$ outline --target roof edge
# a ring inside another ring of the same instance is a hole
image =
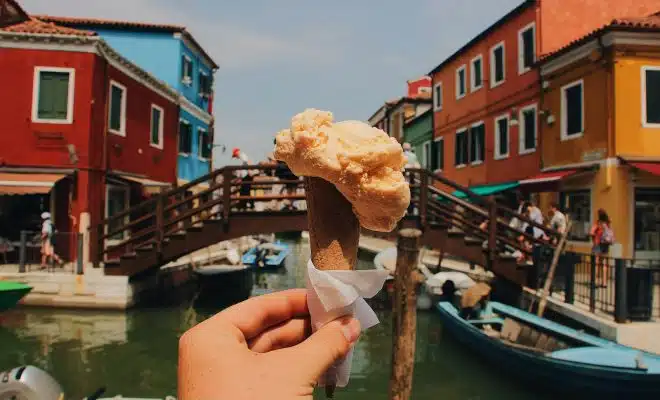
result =
[[[468,42],[453,53],[438,65],[430,71],[427,75],[432,76],[440,70],[446,65],[457,58],[468,50],[478,42],[484,38],[493,31],[501,26],[506,22],[525,11],[530,7],[536,5],[536,0],[524,0],[523,2],[484,30]]]

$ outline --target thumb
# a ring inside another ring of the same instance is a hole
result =
[[[350,316],[346,316],[333,321],[325,325],[300,344],[285,350],[289,354],[284,355],[290,360],[294,360],[299,372],[315,382],[336,361],[347,355],[353,345],[359,337],[361,330],[360,324],[358,320]]]

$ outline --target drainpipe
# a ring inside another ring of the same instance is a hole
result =
[[[613,87],[612,80],[613,76],[612,71],[613,64],[608,62],[603,41],[602,35],[598,35],[598,42],[600,53],[600,57],[599,61],[605,68],[606,72],[607,120],[607,151],[606,160],[609,160],[610,156],[614,154],[613,131],[613,104],[614,99],[613,94]],[[610,189],[612,185],[612,169],[610,168],[609,161],[607,161],[606,170],[606,188]]]

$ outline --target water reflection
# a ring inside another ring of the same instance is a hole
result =
[[[24,308],[0,316],[0,371],[24,364],[33,364],[51,372],[67,391],[67,398],[82,398],[102,386],[107,387],[109,395],[121,394],[125,396],[159,398],[176,393],[177,340],[183,332],[218,311],[192,307],[193,300],[176,307],[135,309],[125,313],[111,312],[90,312]],[[433,313],[419,313],[418,318],[417,345],[413,399],[516,399],[543,398],[539,394],[522,387],[511,378],[516,371],[498,371],[448,337],[444,337],[439,320]],[[390,370],[392,325],[389,311],[382,310],[377,312],[382,323],[366,332],[356,346],[350,387],[340,390],[337,397],[343,399],[387,399]],[[296,245],[284,268],[274,273],[259,273],[255,275],[254,295],[294,287],[304,287],[304,269],[310,252],[307,245]],[[363,259],[359,268],[367,268],[371,265]]]

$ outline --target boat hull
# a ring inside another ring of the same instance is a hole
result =
[[[253,268],[244,268],[231,271],[196,270],[195,274],[197,278],[199,289],[195,302],[197,306],[220,308],[224,308],[243,301],[250,297],[254,283],[254,279]]]
[[[15,282],[2,282],[0,285],[0,312],[2,312],[14,308],[22,298],[28,294],[32,289],[30,286],[23,284]]]
[[[635,398],[660,398],[660,376],[656,374],[648,374],[638,371],[599,366],[560,360],[515,349],[482,333],[479,329],[469,324],[455,314],[449,312],[438,303],[437,309],[443,322],[443,329],[457,340],[494,365],[498,370],[503,371],[538,387],[543,387],[554,391],[577,395],[581,398],[619,398],[631,396]]]

